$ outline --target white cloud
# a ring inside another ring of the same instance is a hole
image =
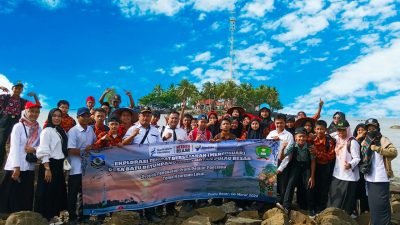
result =
[[[314,35],[326,29],[329,25],[329,21],[335,19],[336,14],[340,11],[343,4],[342,2],[335,2],[331,3],[327,9],[321,10],[322,6],[317,3],[311,4],[305,3],[309,1],[299,1],[300,3],[292,5],[292,7],[297,8],[299,9],[294,12],[287,14],[271,25],[264,24],[264,26],[275,28],[280,26],[286,29],[287,32],[279,34],[273,35],[273,38],[288,45],[292,45],[294,43],[311,35]]]
[[[306,46],[317,46],[323,41],[319,38],[311,38],[307,40],[304,42],[308,45]]]
[[[48,9],[56,9],[61,7],[64,6],[65,2],[66,1],[60,0],[36,0],[35,2],[41,6]]]
[[[190,73],[200,79],[202,74],[203,70],[202,68],[197,68],[195,69]]]
[[[292,1],[289,6],[291,8],[299,9],[299,12],[302,13],[310,14],[314,14],[318,12],[323,9],[324,4],[322,0],[295,0],[297,1]]]
[[[213,30],[216,30],[220,28],[221,24],[221,23],[217,21],[215,22],[211,25],[211,29]]]
[[[210,12],[213,11],[219,11],[232,10],[234,9],[234,5],[236,2],[236,0],[195,0],[195,2],[193,8],[200,11]]]
[[[180,49],[186,46],[186,44],[184,43],[178,43],[173,46],[177,49]]]
[[[199,21],[203,21],[206,17],[207,15],[204,13],[200,13],[198,19]]]
[[[95,88],[101,88],[101,85],[99,83],[92,81],[90,81],[86,83],[86,87]]]
[[[179,12],[180,10],[184,8],[185,4],[182,0],[154,0],[150,1],[146,0],[113,0],[113,4],[120,8],[121,13],[126,17],[141,16],[149,14],[163,14],[167,16],[173,16]]]
[[[175,76],[175,75],[185,71],[189,70],[189,68],[185,66],[175,66],[171,68],[171,76]]]
[[[225,46],[220,42],[217,43],[212,46],[216,48],[218,49],[221,49]]]
[[[45,95],[39,93],[37,96],[39,99],[40,103],[43,108],[48,108],[49,106],[48,101],[48,97]]]
[[[344,11],[341,15],[340,20],[343,29],[365,30],[369,28],[373,28],[378,26],[388,18],[395,16],[397,13],[396,8],[396,4],[394,0],[372,0],[368,3],[356,1],[352,1],[343,6]]]
[[[2,86],[6,88],[11,92],[11,88],[13,85],[14,84],[10,81],[8,79],[6,76],[0,73],[0,86]],[[2,92],[1,89],[0,92]]]
[[[248,33],[248,32],[256,30],[255,24],[250,22],[250,21],[245,20],[241,25],[239,31],[237,32],[242,33]]]
[[[129,66],[121,65],[119,68],[119,70],[124,71],[134,72],[132,71],[134,70],[132,66],[129,65]]]
[[[210,51],[205,51],[207,52],[200,53],[196,55],[192,61],[193,62],[200,62],[204,63],[209,61],[213,56],[212,56]]]
[[[398,101],[400,97],[400,68],[397,61],[400,57],[400,38],[391,43],[389,47],[383,49],[379,49],[357,59],[353,62],[336,70],[330,75],[328,80],[316,86],[307,94],[296,98],[295,102],[287,106],[284,110],[293,113],[302,110],[313,112],[320,97],[323,99],[332,107],[337,107],[341,105],[352,106],[350,114],[359,115],[365,115],[366,111],[370,116],[374,115],[387,117],[388,116],[400,116],[399,106]],[[371,115],[369,110],[374,110],[374,106],[376,110]],[[363,102],[358,105],[353,103],[357,102]]]
[[[255,44],[244,49],[240,49],[236,51],[236,63],[240,69],[245,70],[271,70],[277,64],[273,61],[273,57],[277,54],[283,52],[283,48],[275,48],[271,46],[268,42],[263,42],[261,43]]]
[[[163,68],[159,68],[154,71],[157,72],[158,72],[162,74],[165,74],[166,72]]]
[[[244,14],[241,16],[246,17],[257,18],[264,17],[266,13],[272,11],[274,8],[274,0],[254,0],[254,1],[246,3],[242,10]]]

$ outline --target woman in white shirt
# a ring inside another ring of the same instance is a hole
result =
[[[345,211],[351,216],[356,194],[357,182],[359,179],[359,173],[358,164],[360,161],[360,146],[356,140],[352,136],[350,132],[350,124],[345,120],[341,120],[336,124],[337,132],[335,152],[336,154],[336,160],[329,195],[329,206],[343,209]]]
[[[3,180],[0,185],[0,212],[5,213],[11,213],[19,211],[31,211],[33,207],[34,185],[35,171],[34,173],[35,162],[28,162],[26,159],[27,153],[35,153],[39,142],[39,137],[41,129],[37,121],[40,111],[41,106],[38,104],[34,104],[31,102],[26,102],[24,114],[18,123],[14,125],[10,138],[10,150],[4,170],[5,170],[5,175]]]
[[[48,121],[47,126],[42,132],[40,136],[40,144],[37,151],[37,156],[41,161],[38,177],[35,198],[34,211],[41,213],[46,219],[51,220],[54,216],[59,215],[59,213],[67,208],[67,194],[63,166],[64,159],[67,153],[67,144],[68,142],[67,135],[61,126],[62,114],[61,110],[57,108],[53,108],[49,113],[47,121]]]

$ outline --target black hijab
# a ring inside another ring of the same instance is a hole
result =
[[[367,132],[367,128],[365,124],[363,123],[359,123],[355,128],[353,132],[353,137],[357,137],[358,135],[357,130],[361,127],[365,129]],[[364,137],[360,140],[357,141],[360,143],[366,138]]]
[[[48,120],[47,127],[51,127],[56,129],[57,133],[60,135],[62,143],[62,150],[65,158],[66,156],[67,158],[68,154],[67,146],[68,144],[68,139],[67,135],[65,131],[61,126],[61,124],[59,125],[54,125],[52,121],[53,114],[57,111],[59,111],[61,114],[62,116],[62,112],[61,110],[57,108],[53,108],[49,113],[48,115],[47,122]]]
[[[251,120],[249,126],[246,139],[263,139],[263,137],[261,125],[260,121],[257,119],[255,118]],[[256,121],[259,123],[259,128],[257,130],[253,130],[251,127],[252,122],[253,122]]]
[[[333,121],[332,121],[328,128],[328,134],[331,134],[337,131],[336,127],[336,123],[335,125]],[[346,117],[344,113],[339,111],[338,112],[334,112],[336,113],[332,116],[335,117],[337,115],[339,115],[341,118],[341,120],[346,120]]]
[[[238,118],[233,118],[233,117],[230,119],[232,124],[235,119],[238,123],[238,127],[235,129],[231,129],[230,132],[231,133],[235,135],[236,137],[240,138],[242,134],[242,129],[243,125],[242,124],[239,120]]]
[[[261,122],[260,125],[262,130],[267,127],[269,127],[273,122],[271,118],[271,110],[269,109],[270,108],[264,107],[260,109],[259,113],[259,117],[261,118]],[[261,117],[261,113],[262,110],[267,110],[269,114],[267,118],[265,118]]]

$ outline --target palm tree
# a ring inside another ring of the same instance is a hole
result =
[[[156,95],[157,96],[161,96],[161,95],[163,92],[163,90],[160,84],[158,84],[154,87],[153,91]]]
[[[193,97],[198,93],[196,86],[188,81],[187,79],[183,79],[179,84],[177,90],[178,95],[182,101],[187,101],[188,98]]]

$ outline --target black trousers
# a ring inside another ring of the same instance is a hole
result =
[[[83,213],[82,203],[82,199],[81,197],[79,202],[80,206],[78,214],[77,213],[78,194],[82,195],[82,174],[77,174],[75,175],[69,175],[68,182],[68,193],[67,197],[68,205],[69,220],[75,220],[79,217],[82,217]]]
[[[67,208],[67,193],[64,174],[63,167],[63,163],[64,159],[51,159],[49,164],[52,175],[52,179],[49,183],[44,180],[45,169],[43,164],[40,164],[35,197],[34,211],[39,213],[48,220],[54,217],[59,215],[59,213]]]
[[[346,181],[338,179],[334,177],[332,179],[329,195],[329,200],[328,204],[330,207],[334,207],[342,209],[349,215],[353,214],[352,213],[355,200],[356,191],[357,185],[357,181]]]
[[[11,178],[13,171],[9,171],[7,170],[3,179],[0,185],[0,212],[5,213],[11,213],[21,211],[30,211],[33,209],[34,187],[35,171],[20,171],[20,182],[16,181]]]
[[[391,225],[391,217],[390,194],[390,182],[367,182],[368,196],[369,205],[370,209],[371,217],[371,225]]]
[[[358,182],[357,182],[356,201],[355,207],[357,210],[358,206],[357,208],[358,203],[357,200],[360,200],[360,205],[359,212],[360,214],[366,211],[370,211],[369,208],[368,202],[368,198],[366,192],[366,182],[362,173],[360,173],[360,178]]]
[[[287,167],[279,174],[277,176],[277,202],[283,204],[284,197],[288,183],[289,175],[289,171],[291,167],[292,163],[289,163]],[[278,168],[281,162],[282,161],[278,161]]]
[[[303,188],[304,188],[306,197],[308,203],[307,205],[309,210],[312,210],[314,207],[314,202],[313,189],[308,188],[308,181],[310,177],[311,173],[310,168],[310,163],[293,162],[293,163],[290,169],[289,174],[288,184],[285,193],[284,197],[283,206],[288,209],[291,209],[294,192],[294,190],[296,186],[299,179],[301,180]]]
[[[314,195],[316,211],[318,212],[322,211],[327,207],[329,192],[330,187],[332,179],[332,175],[333,171],[332,170],[331,163],[325,164],[318,164],[317,162],[316,166],[315,177],[315,186]]]
[[[2,170],[3,166],[3,165],[6,153],[6,144],[9,137],[11,133],[13,126],[19,121],[19,117],[12,118],[10,115],[0,115],[0,166]]]

